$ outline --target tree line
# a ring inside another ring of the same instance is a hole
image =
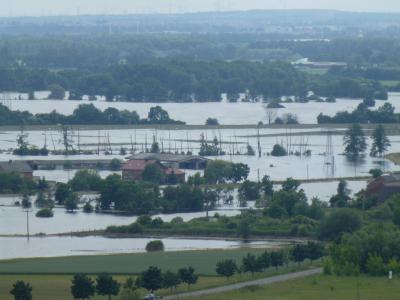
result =
[[[64,115],[57,112],[32,114],[26,111],[13,111],[0,103],[0,126],[7,125],[23,126],[24,125],[56,125],[60,124],[67,125],[89,125],[110,124],[114,125],[121,124],[125,125],[142,124],[184,124],[184,122],[174,120],[170,118],[168,112],[164,110],[159,106],[151,107],[146,119],[140,119],[139,115],[134,111],[122,110],[123,111],[110,107],[103,111],[100,110],[92,104],[81,104],[75,109],[71,115]]]

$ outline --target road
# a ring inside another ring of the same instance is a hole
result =
[[[191,292],[179,294],[178,298],[190,298],[208,295],[221,293],[239,289],[250,286],[262,286],[269,285],[274,283],[286,281],[318,274],[322,274],[322,268],[313,269],[299,272],[298,272],[275,276],[270,277],[251,281],[242,282],[234,284],[208,289]],[[162,299],[167,300],[173,300],[177,298],[177,296],[169,296]]]

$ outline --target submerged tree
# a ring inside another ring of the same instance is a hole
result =
[[[360,155],[364,153],[367,147],[367,145],[365,137],[361,127],[359,124],[353,124],[346,132],[344,136],[344,140],[345,152],[346,156],[352,159],[357,159]]]
[[[374,130],[372,135],[371,137],[373,141],[371,150],[370,155],[373,156],[378,156],[380,157],[387,151],[391,144],[389,139],[387,136],[384,128],[383,125],[378,125]]]

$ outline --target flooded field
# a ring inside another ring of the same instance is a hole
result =
[[[217,118],[223,125],[233,124],[237,125],[242,124],[256,124],[260,121],[266,122],[266,115],[264,107],[262,103],[232,103],[222,102],[200,103],[140,103],[118,102],[90,101],[52,100],[36,100],[32,101],[26,100],[11,100],[4,103],[9,105],[11,109],[16,110],[29,111],[32,113],[48,113],[54,110],[64,114],[71,114],[76,107],[80,104],[87,103],[92,103],[98,108],[103,110],[110,106],[122,110],[122,109],[135,110],[142,118],[146,117],[151,106],[159,105],[169,112],[170,116],[174,119],[180,120],[190,124],[203,125],[208,118]],[[302,103],[284,103],[285,108],[278,109],[278,116],[288,113],[292,113],[297,115],[301,123],[309,124],[313,124],[317,123],[317,116],[322,112],[327,115],[334,115],[336,112],[345,110],[350,111],[355,109],[361,101],[352,99],[337,99],[337,103],[320,103],[316,102]],[[398,112],[400,108],[400,94],[391,92],[389,101],[396,107]],[[377,106],[383,105],[384,101],[378,101]]]

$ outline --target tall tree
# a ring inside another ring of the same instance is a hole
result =
[[[82,274],[76,274],[73,279],[72,281],[71,292],[75,300],[76,299],[89,299],[94,296],[95,292],[95,287],[94,283],[92,279],[86,275]]]
[[[113,296],[117,296],[119,294],[120,288],[120,284],[115,280],[108,274],[100,274],[96,279],[96,290],[99,295],[109,296],[108,297],[108,299],[111,300],[112,295]]]
[[[12,290],[10,292],[11,295],[13,295],[15,300],[32,300],[32,288],[29,283],[25,283],[24,281],[16,281],[18,282],[14,283]]]
[[[188,286],[189,289],[190,287],[190,285],[196,284],[198,279],[198,275],[196,274],[195,273],[195,269],[192,267],[186,267],[188,268],[183,268],[178,270],[178,273],[182,282],[187,284]]]
[[[353,124],[346,132],[343,139],[344,139],[345,152],[346,156],[347,156],[352,159],[357,159],[360,155],[364,153],[367,147],[367,145],[365,137],[361,127],[359,124]]]
[[[223,276],[227,278],[227,279],[231,277],[235,274],[237,270],[237,266],[234,260],[230,259],[226,260],[224,260],[217,263],[216,268],[216,272],[221,276]]]
[[[150,266],[147,270],[141,273],[137,280],[137,285],[146,289],[149,291],[155,291],[163,287],[162,286],[163,281],[161,269],[158,268],[154,266]]]
[[[377,156],[382,157],[383,154],[387,151],[391,144],[389,139],[386,134],[385,129],[380,123],[374,130],[371,137],[373,142],[372,141],[372,145],[370,155],[373,156]]]

